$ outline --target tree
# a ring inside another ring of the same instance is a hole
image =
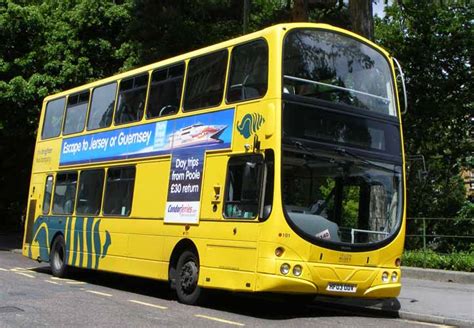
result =
[[[415,163],[411,163],[407,178],[408,198],[408,217],[455,217],[465,201],[465,190],[459,174],[461,167],[472,165],[467,162],[468,156],[473,154],[474,146],[470,137],[473,128],[470,119],[472,115],[474,102],[473,95],[472,62],[474,51],[474,38],[473,31],[474,13],[473,6],[435,5],[430,1],[405,1],[400,4],[395,4],[387,8],[385,18],[376,21],[376,39],[396,57],[400,60],[405,72],[409,98],[409,112],[403,117],[406,153],[410,155],[424,155],[427,163],[427,178],[420,178]],[[430,230],[440,233],[446,230],[446,222],[431,222]]]

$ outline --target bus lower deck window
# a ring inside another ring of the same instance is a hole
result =
[[[77,176],[77,172],[68,172],[66,173],[58,173],[56,177],[56,182],[54,194],[53,205],[53,214],[72,214],[74,210],[74,206],[76,195]]]
[[[109,215],[129,216],[131,212],[131,209],[136,170],[135,167],[122,167],[118,168],[110,168],[107,172],[107,176],[103,210],[104,214]]]

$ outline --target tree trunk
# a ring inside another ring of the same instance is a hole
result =
[[[309,20],[308,5],[308,0],[294,0],[292,9],[291,14],[291,18],[293,22],[306,22]]]
[[[352,31],[365,37],[373,41],[374,28],[372,4],[372,0],[349,0],[349,11],[352,28]]]

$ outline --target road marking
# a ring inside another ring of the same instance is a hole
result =
[[[9,270],[2,268],[0,268],[0,271],[9,271]]]
[[[167,307],[153,304],[139,301],[135,300],[129,300],[129,302],[130,302],[143,305],[156,308],[161,309],[167,309]]]
[[[86,284],[86,282],[78,281],[66,281],[67,284]]]
[[[51,284],[60,285],[59,283],[54,281],[48,280],[43,280],[46,282]]]
[[[53,280],[68,281],[74,281],[69,279],[64,278],[54,277],[49,278]]]
[[[14,272],[17,274],[25,276],[31,278],[35,278],[35,276],[25,273],[21,272]]]
[[[416,324],[429,326],[443,328],[448,328],[453,327],[455,326],[452,326],[440,324],[425,322],[403,319],[405,320],[399,320],[412,324]]]
[[[108,297],[112,297],[112,295],[110,294],[100,292],[91,290],[84,290],[87,292],[99,295]]]
[[[197,314],[196,317],[198,317],[210,320],[217,321],[223,323],[225,323],[238,326],[245,326],[245,324],[232,321],[227,320],[214,317],[203,315],[201,315]]]

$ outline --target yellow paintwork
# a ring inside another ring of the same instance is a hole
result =
[[[397,297],[401,288],[399,280],[395,283],[382,283],[381,276],[385,270],[391,275],[394,270],[400,275],[400,269],[395,266],[395,260],[402,255],[405,231],[405,207],[403,213],[402,227],[397,237],[389,244],[380,249],[366,252],[340,252],[313,245],[299,237],[288,225],[283,215],[280,191],[281,135],[281,78],[282,44],[284,35],[293,28],[309,27],[326,29],[349,35],[375,47],[389,59],[387,52],[371,42],[353,33],[329,25],[297,23],[277,25],[251,34],[159,62],[50,96],[45,99],[39,125],[41,131],[46,103],[50,100],[128,77],[143,72],[151,73],[154,69],[191,58],[223,48],[231,49],[235,45],[259,38],[266,39],[269,49],[269,64],[268,91],[263,99],[251,100],[236,104],[226,104],[224,100],[220,106],[204,110],[178,113],[170,118],[189,116],[231,108],[235,108],[232,149],[208,152],[205,157],[201,195],[200,221],[198,225],[164,224],[163,219],[166,201],[170,167],[170,155],[131,160],[119,160],[108,163],[70,166],[59,169],[59,158],[62,136],[42,141],[39,132],[33,162],[29,200],[36,200],[36,207],[27,209],[35,219],[41,215],[45,181],[47,175],[59,171],[76,170],[130,164],[137,166],[132,211],[129,218],[116,218],[99,215],[93,219],[94,223],[101,220],[99,234],[92,237],[92,245],[96,237],[104,242],[108,231],[112,240],[106,257],[100,258],[99,269],[164,280],[168,279],[168,268],[171,255],[178,242],[183,239],[190,239],[197,248],[201,267],[199,284],[207,287],[243,291],[258,291],[335,294],[325,290],[328,282],[354,283],[358,285],[357,292],[348,296],[371,297]],[[222,215],[227,162],[231,155],[252,152],[252,140],[244,138],[234,127],[249,112],[261,113],[266,121],[257,133],[263,149],[273,149],[275,154],[274,200],[272,213],[268,220],[261,222],[255,220],[225,220]],[[286,277],[279,272],[281,263],[298,264],[304,268],[301,277],[294,277],[291,272]],[[93,247],[89,247],[83,234],[84,256],[83,267],[95,267],[96,259]],[[23,254],[34,259],[40,258],[40,248],[34,237],[31,245],[24,241]],[[165,117],[131,123],[127,126],[170,119]],[[73,263],[74,250],[70,252],[68,260],[70,265],[80,266],[76,249],[77,260]],[[286,249],[281,257],[276,257],[275,250],[278,246]],[[72,215],[69,222],[71,226],[75,223],[76,217]],[[72,233],[69,242],[74,243],[76,237]],[[117,128],[112,125],[100,132]],[[392,61],[388,59],[393,73],[394,69]],[[93,262],[87,262],[89,253]],[[88,230],[84,220],[83,229]]]

